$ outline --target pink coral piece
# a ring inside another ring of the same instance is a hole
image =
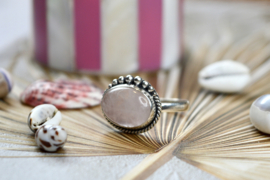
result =
[[[82,108],[94,106],[99,105],[101,102],[103,91],[91,83],[83,81],[66,80],[50,81],[44,80],[40,80],[33,83],[25,89],[25,91],[21,95],[21,101],[26,104],[32,106],[36,106],[42,104],[52,104],[59,109],[69,109]]]

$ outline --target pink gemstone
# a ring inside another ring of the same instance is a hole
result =
[[[136,127],[143,125],[148,119],[151,113],[151,103],[148,99],[141,91],[133,89],[134,88],[128,87],[116,87],[118,88],[113,88],[108,90],[106,94],[105,94],[101,103],[102,108],[104,113],[110,120],[119,125],[123,127],[133,128]]]

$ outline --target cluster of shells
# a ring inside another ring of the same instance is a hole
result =
[[[118,126],[112,123],[106,118],[110,124],[114,126],[116,128],[126,133],[135,134],[142,133],[147,131],[151,129],[157,122],[160,118],[161,112],[162,111],[160,99],[156,91],[151,85],[150,83],[144,80],[140,77],[138,76],[134,77],[130,75],[125,76],[127,77],[121,76],[117,79],[113,79],[112,84],[109,84],[108,88],[110,89],[111,88],[118,85],[124,84],[133,85],[137,87],[146,91],[150,95],[152,99],[155,104],[155,111],[156,111],[155,115],[152,120],[147,126],[140,129],[126,129]]]
[[[33,109],[32,109],[28,117],[27,122],[29,127],[35,134],[35,138],[37,145],[41,150],[50,152],[54,152],[58,150],[63,147],[67,140],[67,133],[65,129],[60,126],[59,126],[61,122],[62,118],[61,112],[53,105],[49,104],[44,104],[42,105],[37,106]]]

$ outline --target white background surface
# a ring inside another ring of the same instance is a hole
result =
[[[29,0],[1,0],[0,3],[0,50],[1,50],[19,38],[25,37],[27,36],[29,37],[31,33],[31,1]]]
[[[0,158],[0,180],[27,179],[40,179],[38,180],[48,179],[119,179],[146,157],[146,155],[130,155],[126,156],[85,157],[53,158]],[[199,2],[187,1],[185,13],[186,15],[186,33],[193,35],[186,37],[188,41],[192,41],[196,44],[196,39],[203,34],[209,32],[214,29],[220,29],[225,25],[220,22],[221,16],[235,8],[235,14],[230,14],[234,19],[238,19],[238,22],[248,22],[249,20],[260,19],[255,22],[261,24],[268,23],[258,15],[269,10],[269,6],[262,7],[261,5],[247,5],[243,6],[243,2],[230,5],[220,2]],[[0,66],[4,66],[7,63],[1,58],[1,54],[5,53],[5,48],[19,38],[31,36],[31,0],[0,0]],[[171,180],[178,179],[188,180],[209,179],[216,179],[215,177],[188,164],[176,158],[174,158],[162,167],[152,175],[149,179],[167,179]],[[228,22],[231,28],[246,28],[250,23],[241,24],[233,22]],[[263,27],[255,25],[254,29]],[[200,31],[193,27],[201,27]],[[245,13],[244,19],[239,18]]]
[[[26,179],[28,180],[35,179],[41,180],[45,179],[62,180],[60,179],[70,180],[74,179],[78,180],[89,179],[96,179],[94,180],[103,179],[109,180],[119,179],[140,162],[141,162],[146,155],[129,155],[125,156],[114,156],[92,157],[80,157],[72,158],[74,157],[64,158],[23,158],[19,159],[11,158],[5,158],[0,160],[0,167],[1,175],[0,180]],[[215,180],[216,178],[211,175],[192,166],[176,158],[175,158],[155,172],[152,176],[147,179],[151,180],[158,179],[175,180],[179,179],[184,180],[201,180],[199,179]]]

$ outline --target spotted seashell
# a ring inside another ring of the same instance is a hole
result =
[[[242,63],[230,60],[222,60],[224,61],[219,61],[209,65],[204,68],[199,72],[199,76],[198,80],[201,86],[205,88],[206,89],[217,92],[226,93],[234,93],[239,92],[249,83],[250,79],[250,71],[248,67]]]
[[[38,147],[43,150],[46,151],[50,152],[54,152],[58,150],[63,147],[67,140],[67,133],[63,127],[56,125],[43,125],[42,127],[38,129],[35,135],[35,139]]]
[[[13,84],[13,83],[12,79],[10,75],[5,69],[1,68],[0,69],[0,98],[3,98],[8,95],[9,92],[11,92]]]
[[[82,81],[64,80],[52,81],[40,80],[35,82],[25,89],[25,90],[21,95],[21,101],[26,104],[32,106],[36,106],[42,104],[52,104],[59,109],[67,109],[82,108],[94,106],[99,105],[101,101],[102,97],[103,91],[91,83],[86,82]]]
[[[59,125],[62,119],[61,113],[54,105],[48,104],[44,104],[37,106],[30,111],[32,112],[30,112],[27,120],[29,128],[34,132],[42,126],[47,124],[54,125]]]

